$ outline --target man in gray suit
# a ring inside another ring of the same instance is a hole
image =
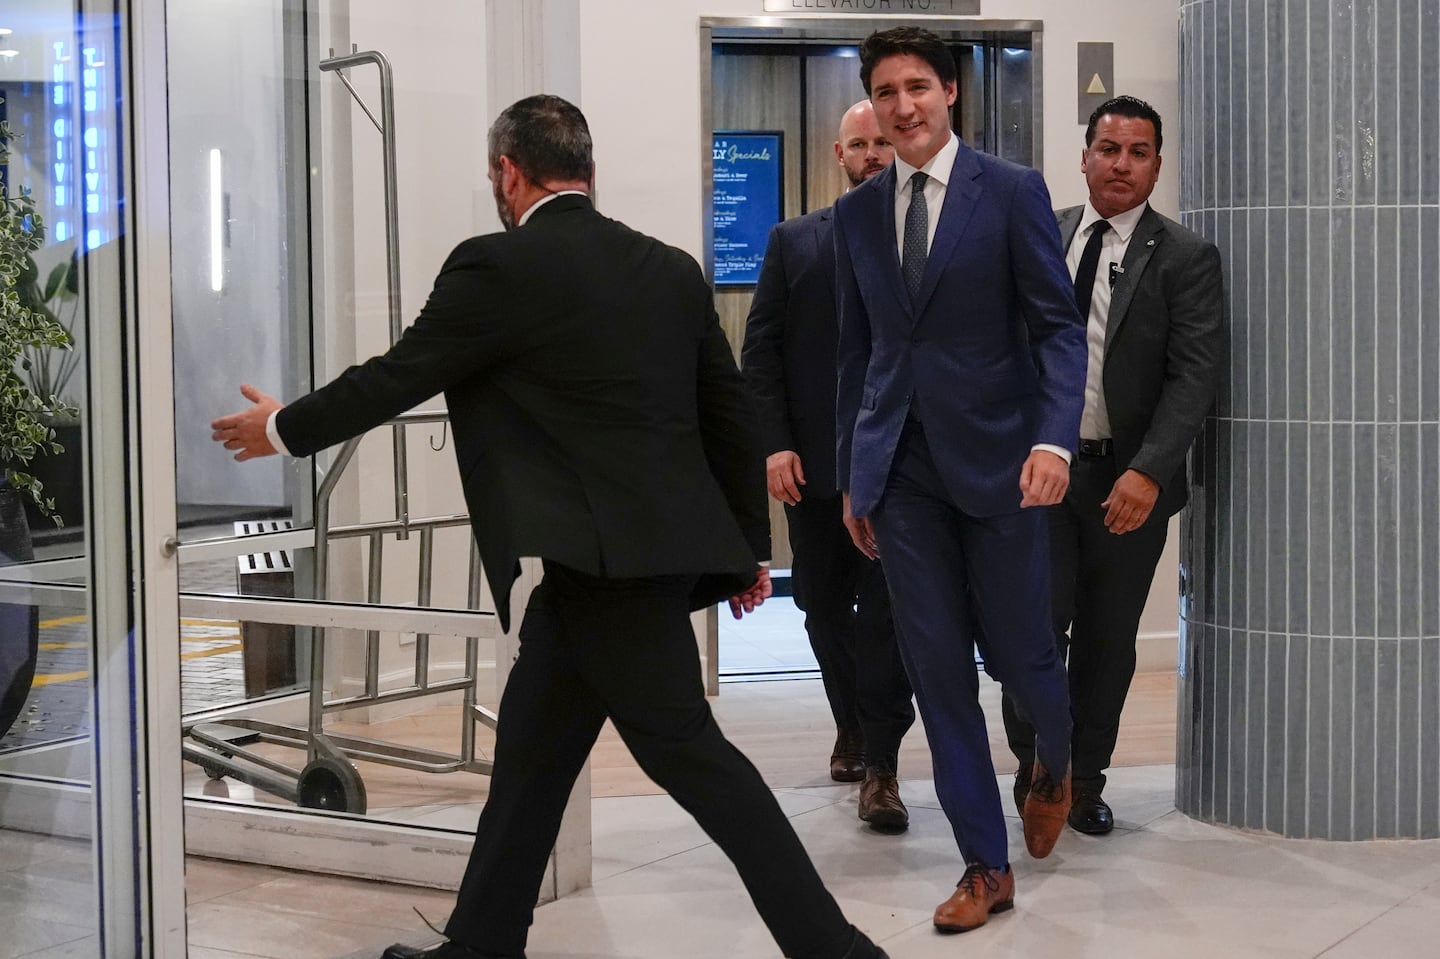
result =
[[[1162,122],[1157,112],[1143,100],[1121,95],[1102,104],[1090,117],[1081,164],[1089,189],[1089,202],[1057,213],[1080,313],[1086,317],[1089,352],[1079,454],[1072,463],[1069,491],[1050,513],[1054,629],[1061,654],[1067,655],[1073,722],[1071,827],[1083,833],[1104,834],[1113,829],[1113,812],[1101,796],[1136,662],[1136,634],[1170,520],[1187,501],[1186,455],[1213,403],[1223,346],[1224,297],[1220,255],[1213,243],[1155,212],[1147,203],[1161,169]],[[1010,747],[1020,761],[1013,792],[1020,806],[1029,791],[1035,736],[1006,696],[1003,707]]]

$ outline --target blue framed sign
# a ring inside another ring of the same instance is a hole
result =
[[[735,132],[716,131],[712,143],[713,191],[712,245],[714,262],[714,280],[717,286],[753,285],[757,283],[770,229],[783,218],[783,133],[778,131]]]

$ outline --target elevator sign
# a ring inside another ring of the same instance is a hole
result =
[[[981,13],[981,0],[765,0],[764,6],[765,12],[796,12],[873,15],[878,14],[931,15],[938,16],[977,15]]]

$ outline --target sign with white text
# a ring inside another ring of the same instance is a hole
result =
[[[713,216],[712,229],[715,285],[749,285],[757,282],[771,228],[783,218],[783,199],[782,132],[716,132],[713,137],[712,157],[713,179]]]

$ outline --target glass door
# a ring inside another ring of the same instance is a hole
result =
[[[172,507],[143,495],[147,467],[169,454],[153,438],[170,434],[169,410],[144,403],[147,384],[168,390],[168,377],[155,377],[142,320],[165,315],[169,304],[143,276],[164,264],[165,229],[131,201],[146,170],[164,169],[164,158],[135,133],[146,129],[146,105],[162,103],[145,90],[154,73],[139,49],[156,36],[154,21],[124,5],[96,0],[8,0],[0,11],[0,113],[5,122],[7,155],[0,165],[7,200],[0,235],[7,380],[0,405],[0,447],[5,474],[0,493],[0,825],[0,941],[17,954],[57,948],[72,956],[184,955],[183,833],[151,825],[180,822],[173,643],[175,560],[165,543],[174,526]]]

